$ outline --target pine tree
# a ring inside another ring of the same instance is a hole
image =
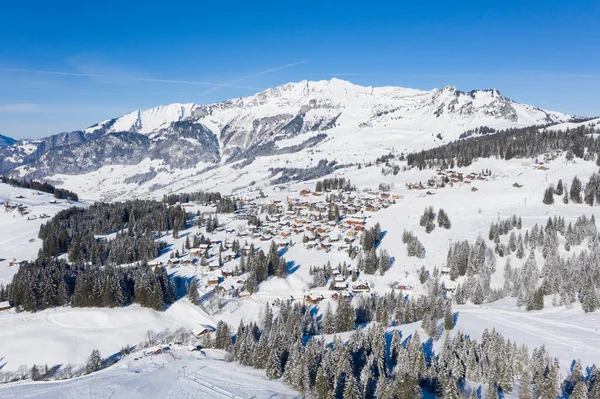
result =
[[[362,396],[359,389],[356,378],[351,374],[345,376],[345,384],[343,394],[343,399],[360,399]]]
[[[573,390],[573,391],[569,397],[569,399],[587,399],[588,397],[588,389],[587,385],[584,381],[580,381],[578,382],[577,382]]]
[[[556,187],[555,192],[556,195],[561,196],[563,195],[563,184],[562,179],[559,179],[559,180]]]
[[[547,205],[550,205],[554,203],[554,190],[552,186],[550,186],[544,191],[543,203]]]
[[[100,352],[96,349],[97,350],[93,350],[89,358],[88,359],[86,366],[86,374],[90,374],[90,373],[98,371],[102,369],[103,365],[102,356],[101,358]]]
[[[579,204],[582,202],[581,195],[581,190],[582,188],[581,181],[575,176],[572,181],[569,193],[569,199],[574,203]]]
[[[196,277],[194,276],[189,287],[188,297],[190,301],[194,304],[196,304],[199,298],[199,294],[198,289]]]
[[[525,371],[521,377],[520,382],[520,390],[518,395],[518,399],[532,399],[531,384],[531,376],[528,370],[525,370]]]
[[[267,360],[266,369],[266,374],[269,379],[279,379],[283,374],[282,370],[281,359],[280,354],[278,348],[274,347],[270,350],[270,354]]]

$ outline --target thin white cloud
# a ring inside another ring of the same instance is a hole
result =
[[[165,79],[143,78],[135,78],[135,80],[145,82],[167,83],[176,84],[192,85],[217,86],[222,86],[223,84],[218,83],[214,83],[202,81],[193,81],[179,80]],[[231,84],[226,84],[226,87],[254,90],[262,90],[261,88]]]
[[[30,113],[38,111],[40,107],[39,104],[29,103],[15,103],[11,104],[0,104],[0,113]]]
[[[240,85],[224,83],[218,83],[203,81],[191,81],[187,80],[165,79],[148,78],[127,76],[125,75],[116,75],[92,73],[83,73],[43,70],[36,70],[12,68],[0,68],[0,72],[26,73],[33,74],[40,74],[64,76],[77,77],[94,77],[114,79],[121,79],[133,81],[159,83],[186,85],[196,85],[218,87],[228,87],[251,90],[262,90],[262,88]],[[264,71],[262,73],[272,72],[270,71]]]
[[[12,68],[0,68],[0,72],[10,72],[27,73],[40,74],[59,75],[63,76],[86,77],[108,77],[108,75],[99,74],[83,73],[77,73],[57,71],[39,70],[20,69]]]
[[[307,63],[309,60],[304,60],[302,61],[296,62],[283,65],[278,67],[272,68],[241,77],[228,82],[223,83],[215,86],[209,89],[202,93],[203,96],[223,87],[230,87],[244,80],[254,77],[274,72],[284,69],[296,66]]]

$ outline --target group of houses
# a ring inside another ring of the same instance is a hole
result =
[[[474,184],[478,182],[482,182],[492,180],[494,177],[490,171],[473,172],[466,174],[452,170],[445,170],[439,169],[438,172],[424,183],[421,181],[414,183],[410,182],[405,184],[405,187],[409,190],[423,190],[440,189],[450,184],[471,185],[473,191],[477,191]],[[430,190],[427,194],[432,194]]]
[[[310,249],[329,251],[333,250],[346,251],[351,250],[359,235],[365,228],[366,221],[372,214],[388,207],[404,197],[400,195],[386,192],[368,190],[363,192],[334,190],[326,192],[315,192],[305,189],[298,192],[298,196],[288,196],[285,201],[276,200],[268,207],[269,211],[266,217],[266,221],[255,234],[259,236],[261,240],[276,240],[279,247],[284,246],[286,242],[301,241],[305,248]]]

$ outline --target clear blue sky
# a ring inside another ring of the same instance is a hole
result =
[[[36,137],[84,127],[135,110],[176,102],[207,103],[246,95],[290,81],[342,78],[363,85],[394,85],[424,89],[453,85],[462,90],[496,88],[511,99],[549,109],[584,115],[600,115],[600,0],[591,1],[398,1],[394,2],[282,1],[273,2],[199,1],[109,1],[50,1],[3,2],[0,29],[0,133],[19,138]]]

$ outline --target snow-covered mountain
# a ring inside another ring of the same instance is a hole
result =
[[[27,143],[17,143],[0,149],[0,171],[40,178],[56,177],[68,183],[72,176],[99,172],[103,167],[125,165],[131,182],[144,185],[162,172],[185,171],[184,176],[197,175],[201,171],[235,164],[239,170],[261,157],[278,157],[268,167],[282,167],[297,159],[291,154],[303,154],[300,159],[310,159],[315,166],[321,158],[340,163],[358,162],[376,157],[391,150],[408,151],[432,147],[457,138],[462,132],[482,126],[501,128],[569,122],[573,116],[511,101],[495,90],[478,90],[464,93],[451,86],[427,91],[395,87],[363,87],[338,79],[323,81],[305,81],[290,83],[250,96],[207,105],[189,104],[173,104],[135,112],[99,123],[86,129],[57,135]],[[308,156],[321,151],[322,156]]]
[[[12,145],[17,142],[17,140],[0,134],[0,148]]]

